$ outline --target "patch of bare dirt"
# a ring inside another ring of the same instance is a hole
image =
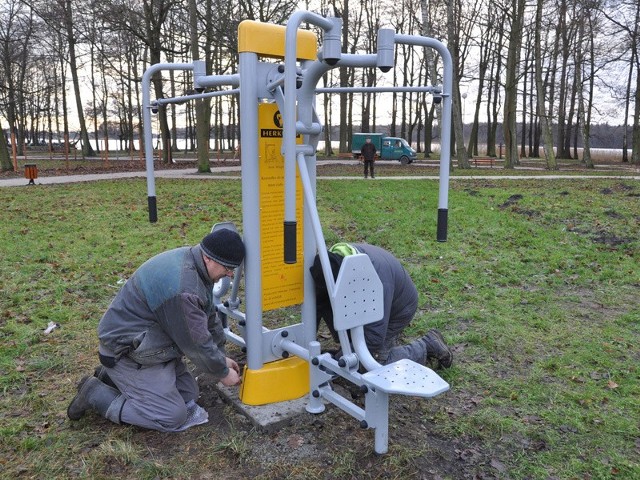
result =
[[[486,446],[470,436],[443,435],[438,429],[438,416],[454,417],[469,414],[483,402],[482,395],[456,389],[434,399],[395,396],[391,398],[389,416],[389,454],[377,455],[374,451],[374,431],[361,429],[356,420],[332,405],[327,405],[325,412],[315,415],[304,412],[276,431],[268,433],[259,430],[244,416],[225,403],[210,380],[202,375],[199,379],[201,390],[200,404],[209,412],[209,423],[172,435],[131,427],[128,436],[133,444],[144,445],[146,451],[141,453],[145,461],[174,462],[184,454],[185,461],[193,462],[199,455],[202,459],[201,471],[189,478],[260,479],[301,479],[313,473],[316,478],[330,480],[339,479],[492,479],[503,478],[507,463],[515,451],[488,451]],[[103,475],[127,479],[133,468],[119,461],[105,461]],[[211,472],[213,477],[207,475],[207,458],[216,457],[216,465],[224,464],[224,471]],[[518,449],[539,448],[533,439],[521,439],[513,446]],[[121,428],[93,415],[96,428]],[[344,395],[350,394],[338,383],[335,390]]]
[[[208,376],[199,376],[201,395],[198,403],[209,413],[209,422],[177,434],[168,434],[134,427],[118,426],[92,413],[86,414],[97,439],[84,445],[83,455],[101,460],[96,466],[104,478],[136,478],[142,462],[149,465],[173,465],[177,462],[184,464],[184,478],[212,478],[228,480],[268,480],[317,478],[326,480],[345,479],[422,479],[426,480],[463,479],[506,479],[507,464],[519,453],[544,449],[545,445],[532,438],[514,438],[498,442],[492,448],[472,436],[442,432],[438,419],[468,415],[481,406],[485,400],[482,392],[470,392],[458,387],[434,399],[392,396],[389,410],[389,453],[385,455],[374,454],[374,431],[362,429],[356,420],[332,405],[327,405],[325,412],[315,415],[304,412],[274,432],[261,432],[245,417],[223,401]],[[128,443],[138,446],[135,461],[127,462],[122,453],[113,454],[103,447],[113,436],[126,438]],[[350,394],[337,383],[334,389],[345,396]],[[160,469],[156,478],[166,478]],[[84,427],[74,423],[71,428]]]
[[[436,433],[432,418],[437,411],[446,407],[448,414],[455,415],[456,410],[475,408],[475,402],[458,393],[459,400],[452,404],[450,396],[446,401],[429,401],[395,396],[390,407],[389,454],[382,456],[375,455],[373,447],[373,431],[361,429],[356,420],[330,405],[324,413],[317,415],[303,413],[288,425],[273,433],[257,432],[252,425],[237,414],[230,417],[230,428],[246,439],[246,450],[251,453],[238,461],[236,474],[259,478],[284,478],[283,471],[294,471],[302,465],[308,470],[321,472],[318,478],[455,478],[460,479],[497,478],[501,472],[496,467],[497,462],[502,464],[498,457],[470,438],[446,438]],[[229,412],[216,403],[205,400],[211,421],[208,425],[193,430],[193,434],[200,435],[198,429],[220,429],[220,421],[214,419]],[[215,398],[213,392],[204,387],[202,399]],[[343,461],[338,473],[333,467]],[[227,451],[223,454],[234,456],[237,452]],[[163,443],[168,437],[157,437]],[[162,444],[161,449],[170,447]]]

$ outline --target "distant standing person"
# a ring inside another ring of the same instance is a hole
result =
[[[374,159],[377,152],[375,145],[371,142],[371,138],[367,136],[365,143],[361,149],[361,154],[364,160],[364,178],[368,178],[369,168],[371,173],[371,178],[375,178],[374,173]]]

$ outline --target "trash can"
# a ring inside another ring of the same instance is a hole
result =
[[[28,185],[35,185],[35,179],[38,178],[38,174],[37,165],[35,164],[25,164],[25,172],[24,174],[26,179],[30,180],[29,181]]]

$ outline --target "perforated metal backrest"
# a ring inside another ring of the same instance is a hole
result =
[[[382,319],[384,314],[383,293],[382,284],[367,254],[357,254],[344,257],[336,282],[335,294],[333,298],[334,327],[338,330],[346,330],[378,321]]]

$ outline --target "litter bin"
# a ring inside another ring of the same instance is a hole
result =
[[[35,185],[35,179],[38,178],[38,174],[37,165],[35,164],[25,164],[25,172],[24,174],[26,179],[30,180],[29,181],[28,185]]]

